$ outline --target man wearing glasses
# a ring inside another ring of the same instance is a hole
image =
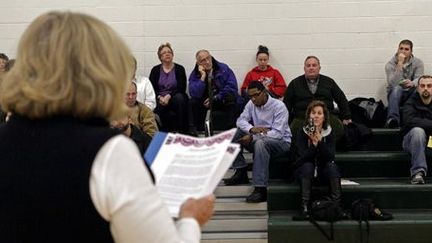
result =
[[[237,121],[238,130],[233,141],[238,143],[248,150],[253,153],[253,171],[252,180],[255,188],[251,195],[246,198],[246,202],[253,203],[259,203],[267,200],[268,171],[269,167],[270,155],[289,151],[291,140],[291,132],[288,123],[288,112],[283,102],[270,96],[262,83],[258,81],[253,81],[248,86],[247,93],[250,99],[244,109]],[[231,166],[236,170],[234,175],[230,178],[224,180],[225,185],[235,185],[248,183],[247,166],[241,151]]]
[[[189,93],[191,97],[190,101],[191,105],[194,125],[198,130],[204,130],[204,122],[207,110],[218,110],[226,113],[226,120],[227,128],[231,128],[235,126],[235,120],[237,116],[237,108],[241,103],[241,99],[238,93],[238,85],[234,73],[229,66],[223,63],[219,62],[210,54],[208,50],[199,50],[196,54],[196,64],[189,78]]]
[[[417,92],[410,96],[403,107],[403,117],[404,125],[402,129],[403,139],[403,149],[409,153],[411,157],[411,166],[410,170],[411,178],[411,184],[424,184],[425,182],[424,178],[427,172],[427,165],[425,153],[426,147],[432,148],[432,76],[426,75],[422,75],[418,80]]]
[[[399,44],[397,52],[386,65],[385,68],[387,79],[387,85],[388,111],[386,127],[392,128],[396,128],[400,126],[400,116],[399,109],[412,93],[414,92],[417,80],[424,72],[424,65],[422,60],[413,56],[413,45],[412,41],[406,39],[401,41]]]

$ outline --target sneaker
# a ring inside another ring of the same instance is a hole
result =
[[[411,180],[411,184],[425,184],[425,179],[424,181],[423,173],[421,172],[416,173],[414,176],[413,176]]]
[[[249,203],[258,203],[267,201],[267,188],[265,187],[255,187],[254,191],[246,198],[246,202]]]
[[[390,128],[399,128],[399,124],[397,120],[393,118],[389,118],[386,123],[385,126],[385,127]]]

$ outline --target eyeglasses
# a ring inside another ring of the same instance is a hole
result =
[[[262,92],[261,90],[260,92],[258,92],[254,94],[249,94],[248,96],[250,99],[258,97]]]
[[[167,54],[172,54],[172,51],[162,51],[164,52],[160,52],[160,56]]]

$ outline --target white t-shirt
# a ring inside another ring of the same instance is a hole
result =
[[[90,179],[90,188],[91,198],[95,207],[101,216],[106,220],[110,222],[110,227],[113,238],[118,243],[153,242],[157,243],[184,242],[200,242],[201,233],[199,224],[194,218],[183,218],[174,223],[173,219],[170,216],[167,208],[162,201],[154,185],[135,144],[129,139],[122,135],[118,135],[107,141],[98,152],[92,167]]]

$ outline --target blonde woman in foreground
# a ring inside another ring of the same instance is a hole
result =
[[[174,223],[154,186],[137,147],[131,140],[109,128],[109,121],[118,118],[126,109],[123,99],[132,73],[132,55],[124,43],[113,30],[104,23],[88,15],[68,12],[50,12],[42,15],[32,22],[21,38],[15,67],[5,77],[0,86],[0,104],[4,110],[13,114],[7,124],[0,128],[0,192],[0,231],[3,242],[200,242],[200,227],[209,220],[213,212],[214,195],[198,199],[191,199],[183,204],[178,220]]]

